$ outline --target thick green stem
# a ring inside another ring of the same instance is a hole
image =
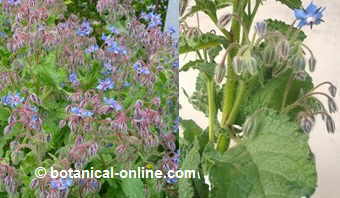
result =
[[[244,97],[245,99],[246,89],[246,82],[240,80],[237,92],[237,94],[234,105],[233,104],[232,110],[230,114],[226,123],[227,126],[232,124],[234,123],[238,113],[240,109],[240,105],[242,104]]]
[[[222,123],[221,121],[222,127],[226,127],[226,122],[232,109],[234,101],[237,82],[235,79],[236,79],[236,75],[233,69],[232,65],[232,61],[234,57],[237,53],[237,50],[231,50],[231,51],[228,58],[228,67],[227,74],[228,78],[225,86],[224,87],[223,94],[224,92],[223,99],[222,121]],[[239,43],[240,35],[240,24],[238,20],[234,18],[232,21],[232,27],[231,25],[232,35],[232,39],[231,43]],[[238,15],[238,8],[239,0],[234,0],[233,9],[233,15],[239,16]]]
[[[214,142],[215,136],[215,132],[216,126],[215,128],[216,122],[216,111],[215,94],[215,83],[213,79],[208,79],[207,85],[208,95],[208,102],[209,120],[209,140],[210,142]]]

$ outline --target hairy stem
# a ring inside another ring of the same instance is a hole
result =
[[[231,112],[226,123],[226,125],[230,125],[234,123],[236,119],[238,113],[240,109],[240,106],[242,103],[246,93],[246,82],[242,81],[241,80],[238,86],[237,94],[235,99],[235,103],[234,104]]]
[[[215,132],[216,126],[215,128],[216,120],[216,112],[215,95],[215,85],[214,80],[210,79],[209,78],[207,83],[208,97],[208,102],[209,120],[209,140],[210,142],[214,142],[215,136]]]

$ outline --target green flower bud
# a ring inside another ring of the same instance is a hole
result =
[[[255,58],[254,57],[250,57],[246,59],[245,62],[245,67],[250,74],[252,75],[256,75],[258,70],[257,66],[257,62]]]
[[[309,68],[311,72],[314,72],[315,71],[316,63],[316,58],[315,60],[314,56],[311,56],[308,61]]]
[[[219,64],[221,65],[216,66],[215,71],[215,80],[217,83],[221,83],[223,80],[225,76],[226,70],[226,68],[224,64],[224,61],[223,61]]]
[[[223,28],[224,27],[228,25],[232,19],[233,15],[232,17],[232,14],[226,14],[222,16],[219,18],[217,25],[218,23],[218,26]]]
[[[243,58],[239,56],[235,56],[233,60],[233,67],[234,71],[237,75],[241,75],[244,69],[244,62]]]
[[[306,66],[306,64],[305,57],[302,55],[296,55],[293,59],[292,64],[293,68],[294,68],[298,71],[304,71]]]
[[[290,46],[288,41],[286,39],[282,39],[284,40],[281,40],[278,44],[276,48],[276,52],[281,59],[286,60],[288,58],[290,50]]]
[[[272,67],[276,59],[276,52],[274,48],[270,46],[267,46],[264,50],[262,57],[265,64],[266,65],[270,67]]]
[[[223,153],[229,148],[230,142],[230,138],[227,134],[221,133],[218,138],[217,140],[216,149],[218,151],[222,153]]]

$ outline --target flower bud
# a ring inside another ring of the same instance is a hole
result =
[[[257,67],[257,62],[255,58],[253,57],[249,57],[251,58],[247,58],[245,61],[245,67],[250,74],[252,75],[256,75],[257,73],[258,68]]]
[[[329,111],[330,113],[334,113],[338,110],[337,106],[335,102],[332,98],[328,98],[328,105]]]
[[[276,48],[276,52],[281,59],[286,60],[288,58],[290,50],[290,46],[288,41],[285,39],[283,40],[281,40],[278,44]]]
[[[257,22],[255,25],[255,31],[258,35],[263,36],[267,33],[267,24],[264,20],[263,22]]]
[[[276,58],[276,53],[274,49],[270,46],[267,46],[264,50],[263,54],[262,58],[263,56],[263,60],[266,65],[270,67],[273,65]]]
[[[336,88],[333,84],[329,87],[329,91],[332,97],[335,97],[337,92],[337,86]]]
[[[235,56],[233,60],[233,67],[234,71],[237,75],[241,75],[241,72],[242,74],[244,67],[243,69],[244,62],[243,58],[239,56]]]
[[[313,72],[315,71],[316,63],[316,58],[315,60],[314,56],[311,56],[308,61],[309,69],[312,73]]]
[[[297,55],[293,58],[292,65],[297,71],[303,71],[305,70],[306,62],[304,56],[300,55]]]
[[[305,133],[309,133],[312,129],[315,123],[315,119],[314,116],[306,115],[308,114],[303,113],[304,115],[303,114],[300,121],[300,125],[303,130]]]
[[[221,16],[218,21],[218,26],[223,28],[224,27],[228,25],[232,19],[233,15],[232,17],[232,14],[226,14],[222,16]]]
[[[221,62],[221,64],[217,66],[216,65],[215,72],[215,80],[217,83],[221,83],[223,80],[225,76],[226,70],[225,66],[223,62]]]
[[[331,116],[328,115],[326,118],[326,127],[328,132],[330,133],[334,133],[335,131],[335,125],[334,121]]]

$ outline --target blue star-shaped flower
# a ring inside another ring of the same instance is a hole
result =
[[[306,9],[295,9],[294,12],[296,18],[299,22],[298,27],[300,28],[306,25],[310,25],[312,29],[313,25],[317,25],[324,21],[322,20],[323,14],[323,10],[324,12],[325,8],[317,7],[312,1],[307,7]]]

